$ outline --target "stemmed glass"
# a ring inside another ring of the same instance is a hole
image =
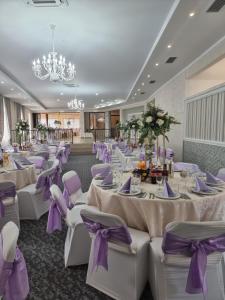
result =
[[[157,191],[160,192],[161,188],[160,189],[163,179],[162,173],[159,169],[159,171],[157,171],[156,175],[156,179],[158,186]]]
[[[181,170],[180,175],[180,177],[184,179],[185,183],[185,191],[187,188],[187,180],[188,172],[185,168],[184,170]]]

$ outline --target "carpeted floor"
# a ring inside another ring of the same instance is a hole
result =
[[[64,252],[64,243],[67,229],[65,225],[63,225],[63,231],[48,235],[46,231],[47,215],[44,215],[39,221],[21,221],[21,231],[19,241],[19,246],[23,253],[27,264],[30,283],[30,300],[109,300],[111,298],[103,294],[85,284],[86,276],[87,266],[80,266],[65,269],[63,256]],[[90,155],[75,156],[71,155],[69,161],[65,167],[64,172],[71,170],[76,170],[80,176],[84,192],[88,190],[91,180],[90,167],[97,162],[94,156]],[[151,300],[152,298],[148,286],[145,290],[141,300]]]

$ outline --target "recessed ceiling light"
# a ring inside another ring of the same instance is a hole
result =
[[[143,82],[141,84],[143,87],[145,83]]]
[[[171,49],[169,48],[172,48],[172,44],[168,44],[167,47],[167,48]]]
[[[63,92],[60,92],[61,97],[63,94]]]
[[[141,89],[140,88],[136,90],[138,91],[139,93]]]
[[[104,99],[101,99],[101,102],[104,102]]]
[[[14,91],[14,88],[10,88],[11,91]]]
[[[152,76],[149,74],[148,73],[147,78],[150,78]]]
[[[189,17],[193,17],[195,14],[195,12],[193,11],[189,13]]]
[[[1,80],[1,84],[4,84],[6,82],[2,81]]]
[[[96,93],[96,96],[100,95],[98,94],[100,93]]]
[[[57,99],[57,102],[61,101],[59,100],[61,99]]]
[[[159,66],[159,63],[155,63],[155,66]]]
[[[136,94],[138,93],[134,93],[134,96],[138,95]]]

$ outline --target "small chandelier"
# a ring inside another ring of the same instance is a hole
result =
[[[71,62],[67,63],[65,57],[61,55],[57,58],[57,52],[55,52],[54,39],[54,37],[55,25],[51,24],[50,28],[52,31],[52,52],[49,52],[47,56],[43,55],[42,62],[38,57],[37,59],[33,61],[33,64],[32,69],[36,77],[42,80],[49,78],[51,82],[52,81],[56,82],[57,81],[68,81],[73,80],[76,73],[75,66]]]
[[[67,103],[68,107],[69,108],[75,110],[80,110],[80,111],[84,109],[84,101],[82,100],[77,100],[76,96],[75,99],[72,100]]]

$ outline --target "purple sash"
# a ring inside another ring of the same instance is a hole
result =
[[[0,190],[0,217],[4,217],[5,213],[5,209],[4,205],[2,201],[7,198],[10,197],[15,197],[16,195],[16,189],[15,185],[13,185],[3,190]]]
[[[96,148],[96,144],[94,143],[93,142],[92,149],[92,153],[95,154],[96,154],[97,150]]]
[[[2,254],[2,238],[0,238],[0,291],[0,295],[2,295],[5,300],[22,300],[26,299],[29,292],[29,285],[28,276],[27,272],[26,265],[23,255],[17,246],[14,262],[8,262],[4,261]]]
[[[43,196],[44,200],[49,200],[50,196],[51,196],[50,189],[51,184],[51,180],[50,176],[43,176],[43,175],[38,177],[38,180],[36,184],[36,188],[37,190],[39,189],[43,189]]]
[[[50,234],[57,230],[61,231],[62,229],[61,219],[61,215],[65,216],[65,214],[60,211],[60,209],[57,204],[53,199],[51,202],[51,204],[49,209],[47,225],[47,230],[46,230],[48,234]]]
[[[82,218],[86,227],[89,232],[95,234],[94,246],[93,261],[92,272],[95,268],[97,270],[98,266],[101,266],[108,270],[108,259],[107,261],[108,253],[108,241],[112,240],[121,242],[130,245],[132,241],[130,234],[126,227],[124,226],[107,227],[99,223],[95,223],[95,222],[83,216],[82,217]]]
[[[52,177],[52,183],[57,185],[60,186],[61,184],[61,175],[60,177],[61,172],[61,168],[58,166],[57,166],[54,171],[51,177]]]
[[[81,187],[81,183],[79,177],[76,175],[73,176],[65,181],[64,184],[64,188],[63,193],[64,199],[65,197],[67,207],[69,208],[71,207],[70,202],[70,197],[72,194],[77,192]]]
[[[191,257],[191,261],[187,281],[186,288],[186,292],[191,294],[195,294],[202,293],[205,295],[207,292],[206,276],[207,256],[208,255],[214,252],[225,252],[225,234],[220,235],[216,237],[213,237],[202,240],[191,240],[176,235],[166,231],[163,241],[162,249],[165,254],[180,254]]]

